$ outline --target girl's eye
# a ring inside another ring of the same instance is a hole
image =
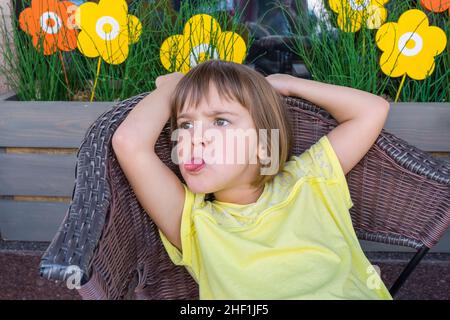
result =
[[[182,129],[188,129],[190,128],[189,125],[193,125],[192,124],[188,122],[184,122],[182,123],[178,126]]]
[[[228,120],[220,118],[219,118],[217,119],[216,119],[215,123],[220,126],[225,126],[229,124],[230,122]]]

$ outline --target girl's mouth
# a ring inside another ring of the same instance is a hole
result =
[[[184,164],[184,169],[189,172],[198,172],[206,166],[206,164],[203,159],[196,159],[192,158],[191,161]],[[198,161],[195,161],[196,160]]]

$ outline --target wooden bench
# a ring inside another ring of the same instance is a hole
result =
[[[76,157],[78,148],[89,126],[104,112],[113,106],[115,102],[23,102],[6,100],[8,95],[0,96],[0,231],[2,240],[31,241],[50,241],[54,236],[69,206],[74,189]],[[444,159],[450,163],[450,104],[426,103],[399,103],[392,105],[385,129],[423,150],[431,153],[434,157]],[[361,243],[364,251],[415,251],[406,247],[391,246],[362,240]],[[450,230],[431,251],[432,252],[450,252]]]

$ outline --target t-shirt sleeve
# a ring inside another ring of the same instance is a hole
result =
[[[181,241],[182,250],[181,251],[169,241],[162,231],[158,228],[159,233],[163,244],[170,258],[175,265],[180,265],[190,267],[192,266],[193,238],[194,230],[194,226],[191,218],[192,216],[192,210],[194,202],[194,193],[183,183],[185,191],[185,196],[184,203],[181,220],[181,225],[180,229]]]
[[[347,181],[343,170],[339,160],[327,136],[325,134],[313,145],[299,156],[292,156],[292,160],[294,160],[294,168],[295,174],[299,177],[305,176],[314,177],[321,177],[332,183],[336,183],[337,187],[335,189],[349,210],[353,205]]]

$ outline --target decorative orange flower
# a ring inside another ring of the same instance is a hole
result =
[[[48,55],[53,54],[57,48],[63,51],[70,51],[76,48],[77,44],[77,31],[74,24],[74,16],[77,6],[68,1],[48,0],[32,0],[31,6],[25,9],[20,13],[19,20],[20,28],[24,31],[32,36],[33,45],[39,50],[43,47],[43,54]]]
[[[442,12],[448,9],[450,14],[450,0],[421,0],[421,5],[427,9],[427,10],[435,12]]]

